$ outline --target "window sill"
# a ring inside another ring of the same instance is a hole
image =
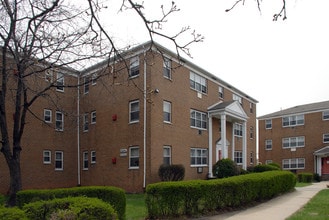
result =
[[[139,167],[130,167],[127,169],[132,170],[139,170]]]
[[[190,167],[194,168],[201,167],[208,167],[208,165],[190,165]]]

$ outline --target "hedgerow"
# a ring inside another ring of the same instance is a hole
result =
[[[221,179],[209,180],[197,180],[174,182],[161,182],[148,185],[146,189],[146,202],[148,218],[153,219],[159,219],[184,216],[192,216],[219,210],[230,207],[238,207],[249,203],[253,201],[268,199],[280,194],[294,189],[296,178],[294,174],[288,171],[267,171],[269,172],[255,173]]]
[[[85,187],[81,187],[65,188],[45,190],[25,190],[17,192],[17,205],[21,208],[26,204],[37,201],[44,200],[51,200],[57,198],[75,197],[86,196],[84,197],[98,198],[110,204],[116,211],[120,220],[125,219],[126,199],[125,193],[123,189],[115,187],[107,186],[87,186]]]

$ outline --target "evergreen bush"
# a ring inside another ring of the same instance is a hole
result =
[[[107,220],[111,220],[118,219],[117,214],[111,205],[101,200],[96,198],[78,197],[68,197],[66,198],[56,199],[44,201],[39,201],[30,203],[23,206],[23,210],[29,219],[38,220],[50,219],[51,218],[55,219],[66,218],[74,220],[86,220],[84,219],[93,220],[100,220],[98,219]]]
[[[253,170],[253,172],[257,172],[256,173],[269,171],[282,170],[279,167],[267,164],[258,164],[260,165],[256,165]]]
[[[0,219],[3,220],[28,220],[28,219],[24,212],[20,209],[16,207],[10,208],[0,207]]]
[[[126,202],[126,198],[124,190],[120,188],[108,186],[88,186],[84,187],[62,188],[55,189],[45,190],[22,190],[17,193],[17,204],[19,207],[23,207],[23,205],[32,202],[43,200],[50,200],[56,198],[77,197],[82,196],[94,198],[98,198],[110,204],[116,211],[118,215],[121,220],[125,219]]]
[[[224,178],[233,176],[238,175],[238,170],[236,165],[234,161],[230,159],[226,158],[227,159],[222,159],[216,162],[216,163],[213,167],[213,174],[218,178]]]

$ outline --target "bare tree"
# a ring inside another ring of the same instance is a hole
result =
[[[2,20],[0,27],[1,61],[0,111],[1,151],[7,163],[10,175],[9,198],[8,205],[13,206],[16,202],[16,194],[22,187],[20,156],[22,149],[22,139],[26,123],[26,116],[29,112],[33,115],[31,107],[40,97],[48,97],[52,88],[63,86],[60,80],[51,80],[46,84],[36,86],[32,79],[42,76],[47,71],[54,68],[66,69],[79,75],[78,69],[93,61],[96,62],[102,59],[115,56],[121,59],[121,51],[116,45],[111,37],[101,24],[98,15],[102,7],[97,0],[87,0],[88,6],[84,9],[65,1],[55,0],[37,0],[33,1],[27,0],[1,0],[0,13]],[[148,20],[144,12],[144,5],[128,0],[122,0],[121,10],[126,9],[134,10],[144,24],[152,42],[155,35],[165,38],[172,42],[176,48],[178,54],[182,52],[190,55],[188,47],[191,43],[202,41],[203,37],[192,32],[192,38],[183,44],[179,44],[177,40],[181,34],[191,31],[189,27],[182,28],[175,36],[168,36],[161,32],[161,25],[166,22],[168,16],[179,10],[173,2],[167,11],[162,5],[159,19]],[[75,87],[80,85],[74,84],[64,85],[68,87]],[[8,122],[13,119],[13,126]]]
[[[282,0],[282,6],[279,11],[279,12],[274,14],[273,17],[273,21],[277,21],[278,19],[282,18],[282,20],[286,20],[287,19],[286,6],[286,0]],[[231,7],[225,10],[227,12],[228,12],[234,9],[237,5],[241,4],[244,5],[246,0],[236,0]],[[257,6],[259,11],[261,11],[261,0],[256,0]]]

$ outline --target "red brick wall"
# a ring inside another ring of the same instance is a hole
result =
[[[301,158],[305,158],[305,169],[298,170],[298,172],[314,172],[314,151],[318,150],[326,146],[323,142],[323,134],[328,133],[329,125],[328,121],[322,121],[322,112],[312,112],[304,115],[304,125],[300,126],[288,127],[282,127],[282,117],[272,119],[272,129],[265,129],[265,120],[259,120],[259,158],[260,162],[265,163],[267,159],[272,161],[281,165],[282,167],[282,159]],[[295,152],[290,149],[282,149],[282,138],[291,137],[297,137],[300,136],[305,136],[305,147],[297,147]],[[273,144],[272,150],[265,150],[265,139],[271,139]]]

